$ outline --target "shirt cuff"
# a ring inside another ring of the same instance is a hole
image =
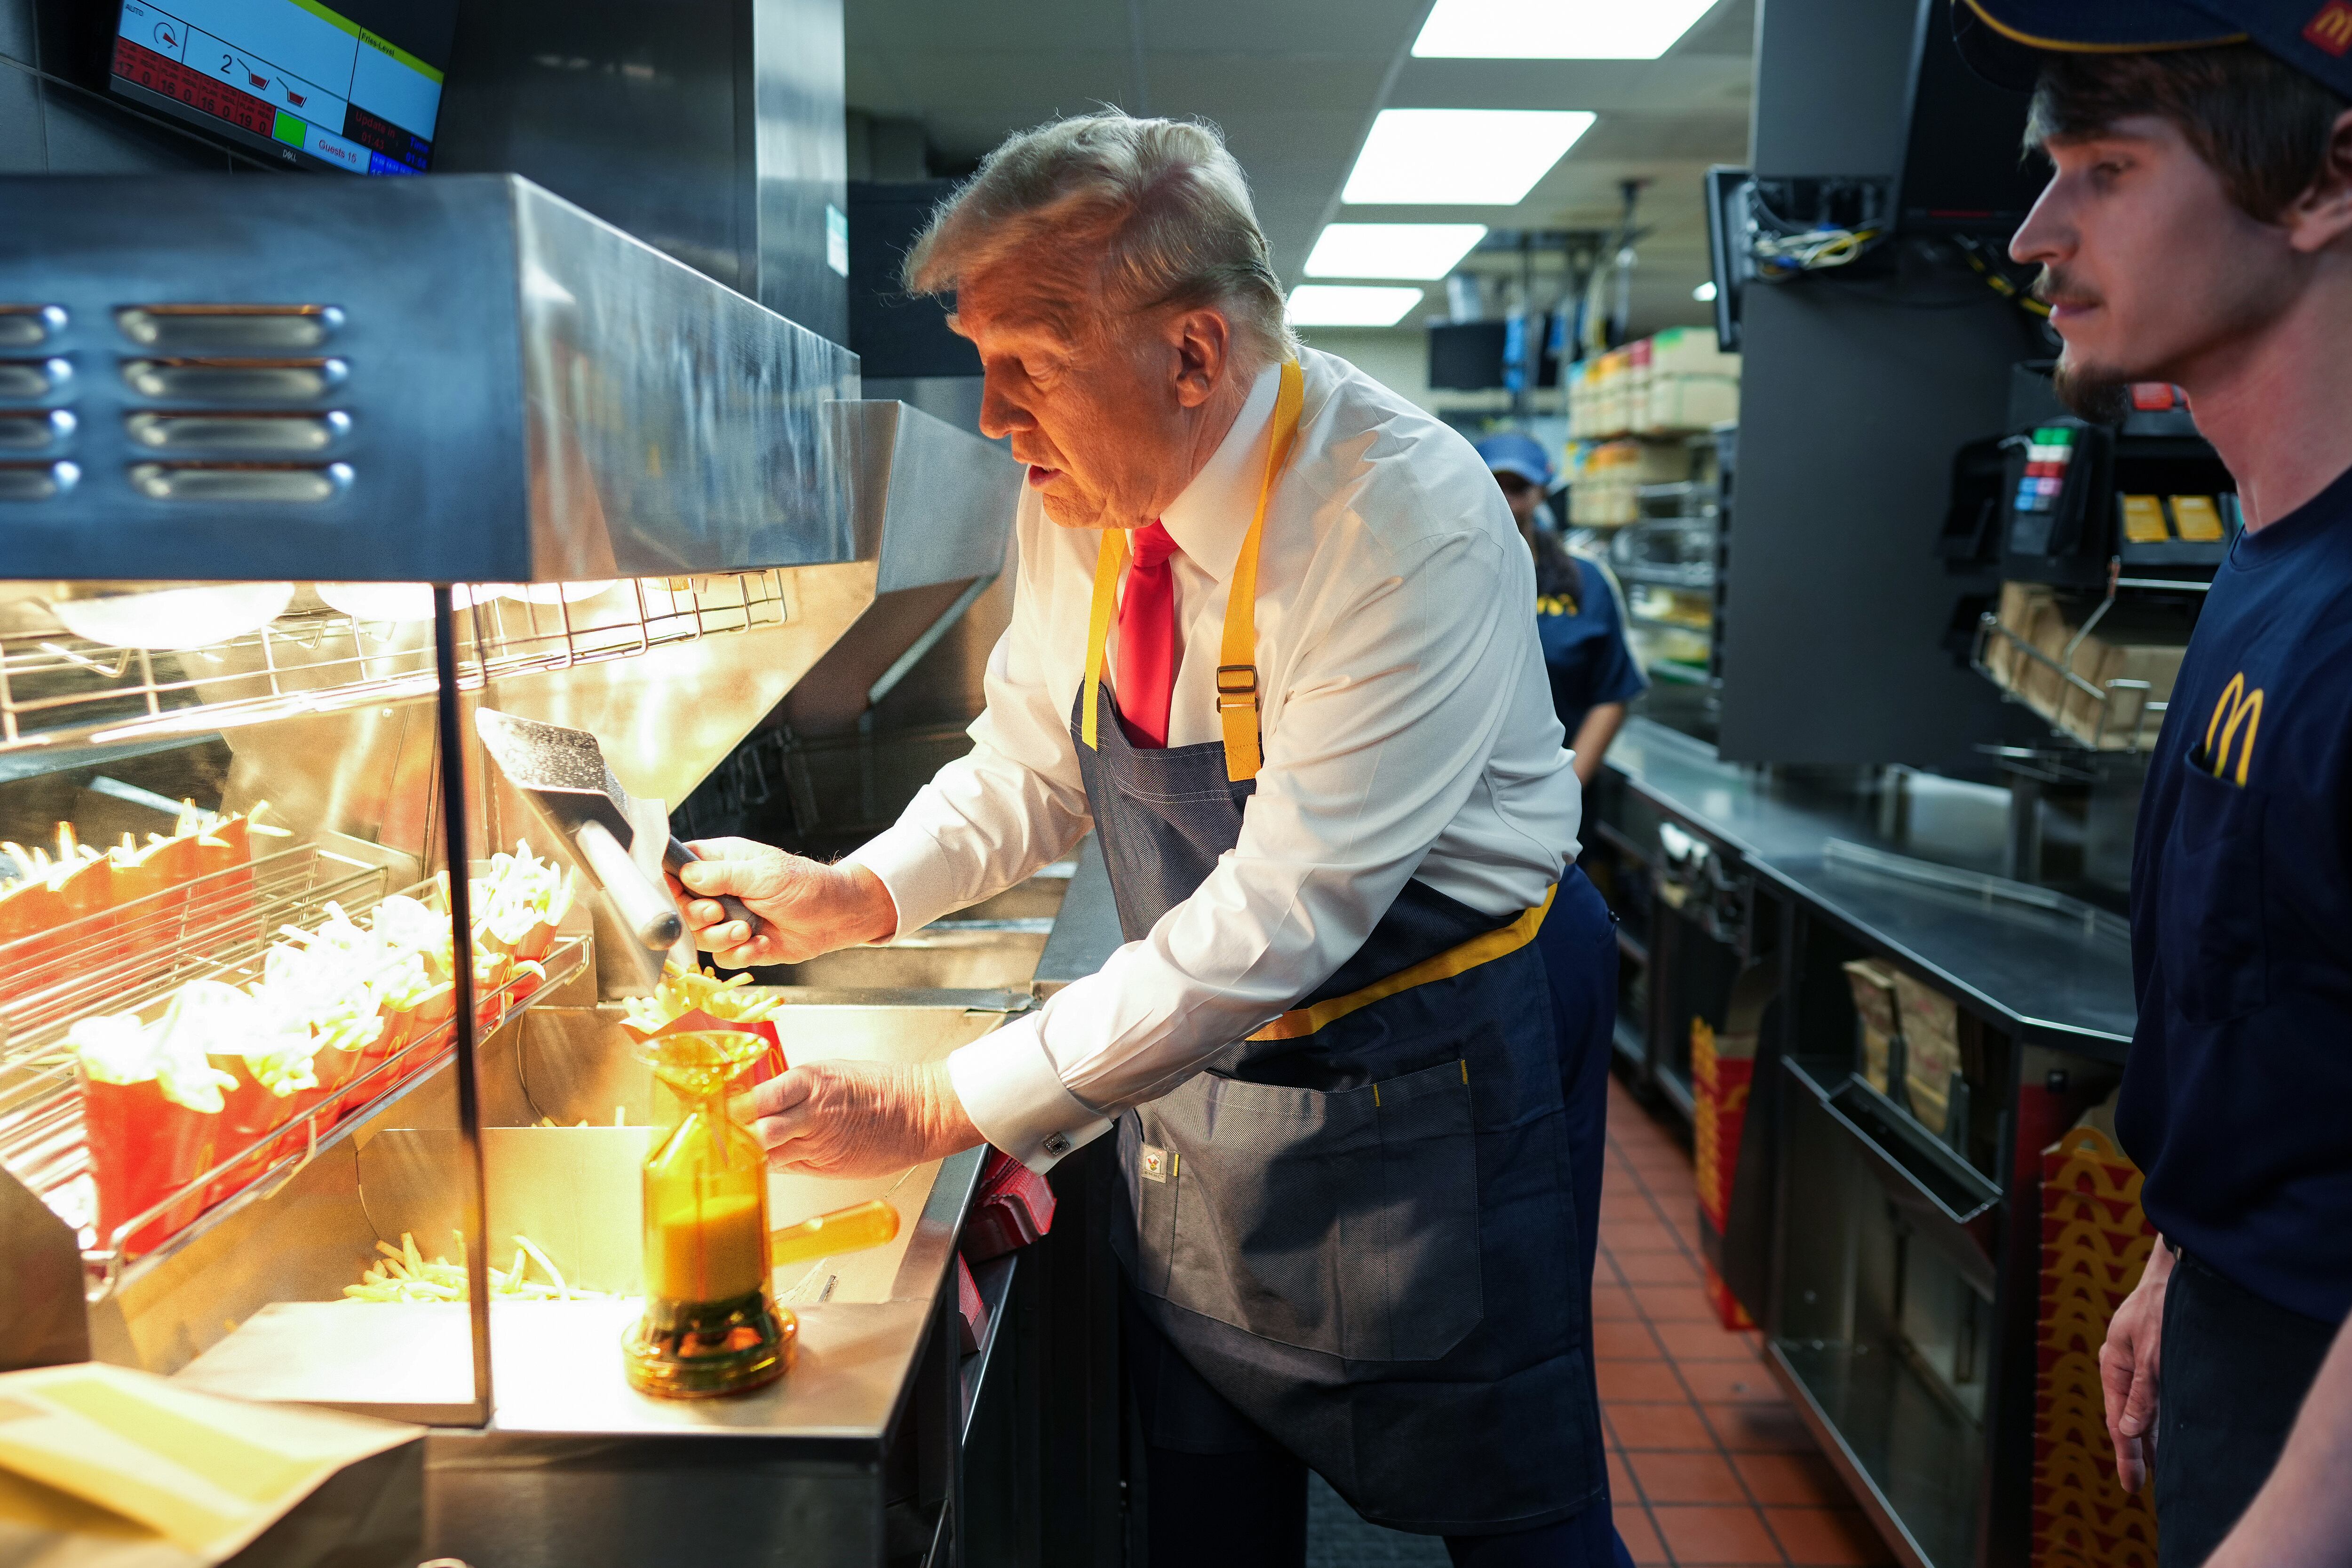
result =
[[[989,1143],[1043,1175],[1064,1157],[1109,1130],[1113,1122],[1073,1095],[1065,1085],[1043,1045],[1037,1014],[1014,1020],[948,1056],[948,1074],[966,1114]]]
[[[904,936],[963,906],[951,884],[953,874],[947,857],[934,838],[921,828],[901,823],[893,826],[844,858],[844,863],[861,866],[880,879],[894,904],[898,921],[888,941]]]

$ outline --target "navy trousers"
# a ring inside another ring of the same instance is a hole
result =
[[[2178,1259],[2165,1296],[2154,1477],[2160,1568],[2197,1568],[2220,1544],[2267,1479],[2335,1336],[2336,1328],[2261,1299],[2185,1252]]]

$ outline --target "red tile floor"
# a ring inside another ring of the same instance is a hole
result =
[[[1761,1361],[1757,1334],[1723,1331],[1703,1291],[1692,1162],[1681,1145],[1612,1079],[1594,1309],[1594,1341],[1617,1525],[1636,1563],[1686,1565],[1879,1565],[1895,1561],[1820,1452]]]

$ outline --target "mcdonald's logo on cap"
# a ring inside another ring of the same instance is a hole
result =
[[[2243,725],[2243,740],[2237,752],[2235,783],[2242,787],[2247,784],[2265,695],[2262,689],[2248,689],[2242,671],[2232,677],[2215,704],[2205,741],[2205,759],[2214,778],[2222,778],[2228,771],[2231,752]]]
[[[2305,39],[2332,56],[2341,58],[2352,49],[2352,4],[2345,0],[2329,0],[2327,4],[2313,17],[2303,31]]]

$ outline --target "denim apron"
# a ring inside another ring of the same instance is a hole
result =
[[[1118,1140],[1128,1199],[1111,1237],[1140,1310],[1218,1396],[1318,1472],[1368,1520],[1432,1534],[1528,1531],[1572,1516],[1601,1496],[1605,1476],[1586,1319],[1589,1298],[1572,1189],[1560,1047],[1536,929],[1547,920],[1570,922],[1580,943],[1612,941],[1607,910],[1573,867],[1541,907],[1499,921],[1411,880],[1357,952],[1289,1012],[1210,1058],[1199,1075],[1119,1118]],[[1099,677],[1125,535],[1106,532],[1087,673],[1071,718],[1087,793],[1127,940],[1139,940],[1236,846],[1259,763],[1252,600],[1265,502],[1298,427],[1300,373],[1286,365],[1265,482],[1231,586],[1218,690],[1224,741],[1155,751],[1131,746]]]

